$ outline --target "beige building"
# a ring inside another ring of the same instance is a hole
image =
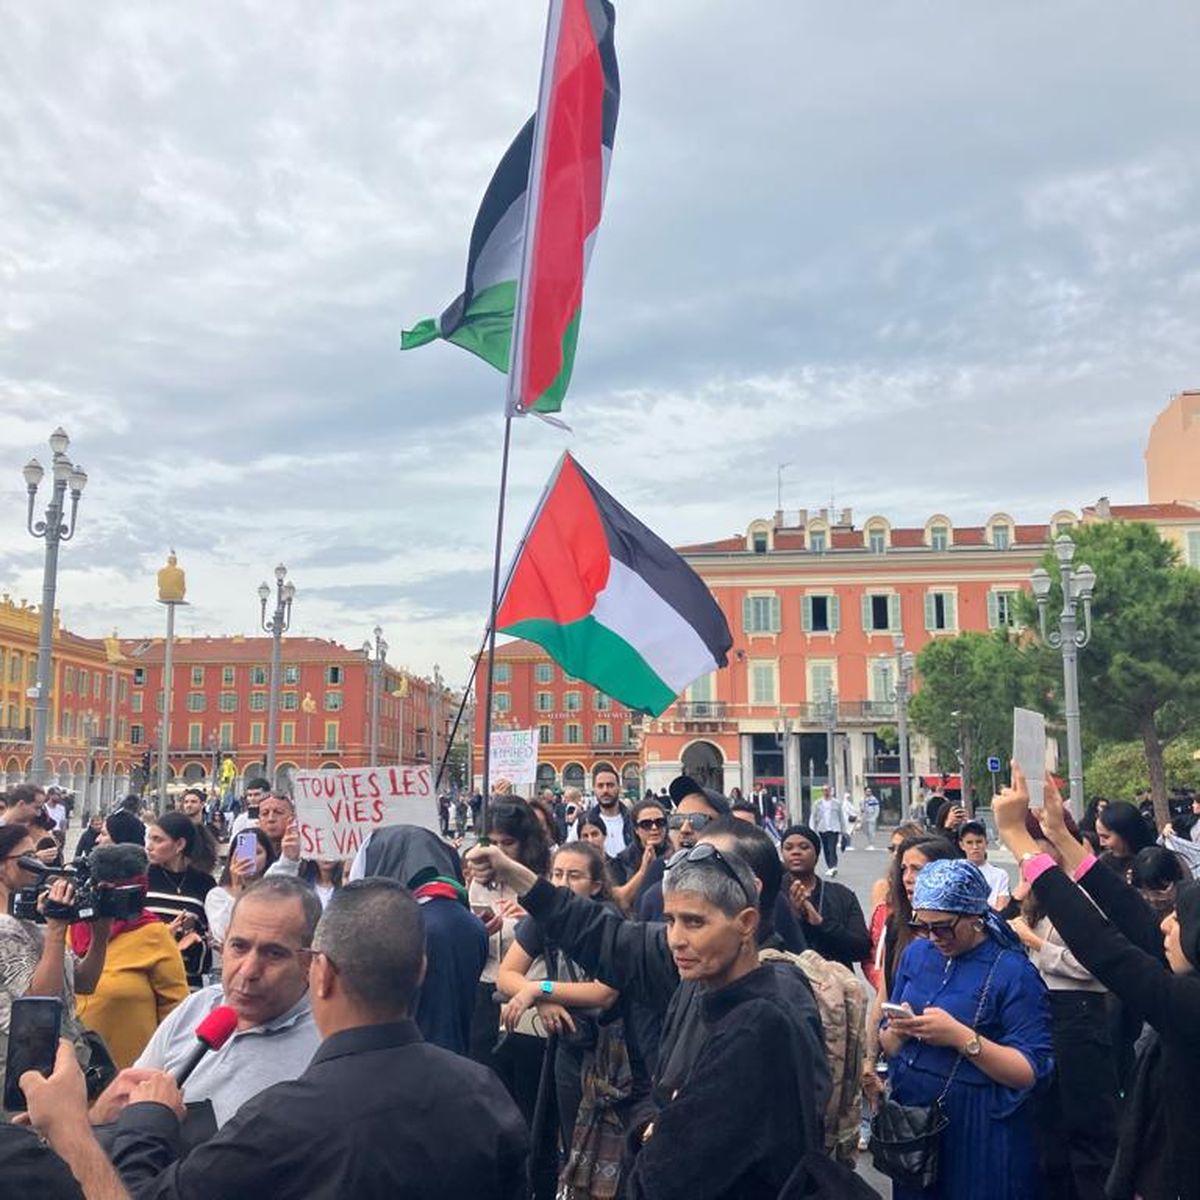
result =
[[[1180,501],[1200,502],[1200,389],[1179,392],[1158,416],[1151,430],[1145,453],[1149,502],[1153,504],[1167,504]]]

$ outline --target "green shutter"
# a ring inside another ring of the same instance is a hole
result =
[[[1000,627],[999,612],[999,601],[997,593],[993,591],[989,591],[987,595],[987,617],[989,629],[996,629]]]
[[[958,626],[957,619],[957,597],[955,593],[945,593],[944,603],[945,607],[946,629],[957,631]]]
[[[802,629],[805,633],[811,633],[813,628],[812,609],[812,596],[803,596],[801,601]]]
[[[926,631],[933,631],[937,628],[936,621],[936,606],[935,593],[927,591],[924,598],[924,605],[925,627]]]
[[[840,629],[840,598],[835,595],[830,595],[827,599],[827,606],[828,622],[830,631],[837,633]]]
[[[869,632],[872,630],[871,617],[871,595],[865,592],[861,598],[861,616],[862,628],[864,632]]]
[[[755,632],[752,625],[753,611],[752,598],[748,596],[743,599],[743,626],[744,632],[748,633]]]
[[[769,605],[770,613],[770,631],[777,633],[781,631],[781,603],[778,596],[771,596]]]
[[[897,594],[893,594],[888,597],[889,613],[889,629],[894,632],[900,631],[902,627],[901,614],[901,597]]]

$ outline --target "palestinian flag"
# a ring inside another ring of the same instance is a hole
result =
[[[486,191],[472,231],[464,292],[437,318],[430,318],[402,333],[402,350],[442,338],[473,352],[502,372],[509,372],[511,352],[516,363],[509,380],[509,411],[514,414],[559,412],[569,383],[578,337],[584,278],[601,213],[619,106],[619,80],[613,35],[614,11],[608,0],[551,0],[538,110],[511,143]]]
[[[562,456],[518,552],[497,613],[497,630],[541,644],[569,675],[589,683],[636,710],[659,716],[693,680],[725,664],[732,639],[725,617],[704,583],[679,555],[600,487],[570,454]]]

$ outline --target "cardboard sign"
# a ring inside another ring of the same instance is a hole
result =
[[[1014,707],[1013,758],[1024,774],[1027,782],[1031,808],[1042,808],[1044,800],[1044,778],[1046,770],[1046,737],[1044,716],[1040,712]]]
[[[535,728],[530,729],[493,731],[490,738],[489,775],[492,782],[503,779],[515,785],[533,785],[536,779],[539,742],[539,731]]]
[[[437,832],[439,825],[433,789],[433,769],[430,765],[408,766],[394,765],[368,768],[297,772],[294,777],[294,797],[301,840],[301,857],[319,859],[351,859],[357,853],[368,835],[378,827],[411,823]]]

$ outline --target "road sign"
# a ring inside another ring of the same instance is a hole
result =
[[[996,773],[1000,771],[1001,767],[1001,759],[997,756],[990,756],[987,760],[987,769],[992,773]]]

